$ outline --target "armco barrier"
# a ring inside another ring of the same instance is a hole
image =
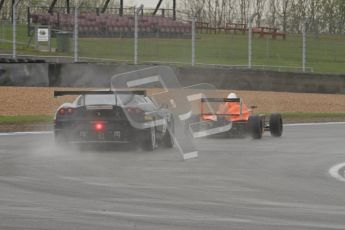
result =
[[[239,70],[227,68],[215,67],[172,67],[174,68],[182,86],[187,86],[200,83],[210,83],[221,89],[255,90],[266,91],[295,92],[320,93],[330,93],[345,94],[345,74],[325,74],[303,73]],[[77,87],[109,87],[110,78],[114,75],[117,74],[149,67],[148,65],[112,64],[79,63],[75,64],[53,63],[25,63],[21,64],[15,63],[0,64],[0,85],[23,86],[48,86]]]

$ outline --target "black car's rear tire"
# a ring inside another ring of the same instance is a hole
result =
[[[261,117],[257,115],[253,116],[250,116],[248,122],[249,127],[249,131],[253,139],[261,139],[263,131],[263,123]]]
[[[276,114],[271,114],[269,119],[269,123],[270,131],[271,135],[275,137],[280,137],[282,135],[283,129],[283,125],[282,118],[281,114],[275,113]]]
[[[155,127],[151,127],[153,128],[150,128],[147,134],[148,136],[149,137],[145,139],[142,144],[142,148],[147,151],[152,151],[157,148],[158,145],[157,144],[156,130]]]
[[[167,148],[173,148],[175,142],[174,137],[174,121],[171,117],[171,119],[169,123],[169,129],[167,129],[165,134],[162,140],[162,145]]]
[[[173,148],[174,144],[174,138],[172,134],[171,136],[171,132],[168,130],[167,130],[164,136],[162,141],[162,145],[167,148]]]

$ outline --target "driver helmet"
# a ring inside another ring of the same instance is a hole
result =
[[[237,95],[235,93],[231,92],[232,93],[228,94],[227,99],[233,99],[237,98]]]

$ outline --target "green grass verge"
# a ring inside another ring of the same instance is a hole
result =
[[[20,115],[18,116],[0,116],[0,125],[9,124],[24,124],[37,123],[41,123],[52,122],[53,120],[53,116],[45,115]]]
[[[232,65],[247,65],[247,35],[237,34],[197,34],[196,47],[196,63]],[[302,40],[301,35],[296,35],[288,34],[286,41],[279,38],[273,41],[270,37],[262,38],[254,37],[253,42],[253,50],[252,65],[278,66],[301,67]],[[345,73],[345,36],[341,36],[319,35],[318,37],[310,36],[307,37],[307,66],[313,68],[314,72]],[[139,62],[152,61],[191,63],[191,39],[144,38],[139,39],[139,40]],[[134,45],[133,38],[79,38],[79,56],[84,57],[101,58],[119,60],[133,60]],[[72,52],[68,53],[54,53],[40,52],[27,45],[30,39],[27,35],[27,29],[26,25],[18,25],[17,36],[18,41],[17,52],[19,54],[56,55],[72,55]],[[12,36],[12,30],[10,25],[6,24],[0,28],[0,37],[11,42]],[[0,51],[8,53],[11,53],[12,43],[0,42]],[[56,48],[56,39],[52,38],[52,46]],[[35,44],[32,40],[31,45]]]

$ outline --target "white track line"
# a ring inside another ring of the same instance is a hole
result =
[[[10,136],[25,135],[36,135],[49,134],[53,134],[53,132],[51,131],[37,131],[35,132],[6,132],[0,133],[0,136]]]
[[[345,123],[345,122],[321,122],[319,123],[301,123],[285,124],[284,126],[288,127],[301,126],[314,126],[329,125],[344,125]]]
[[[344,176],[343,176],[339,174],[339,170],[343,168],[344,166],[345,168],[345,162],[343,163],[341,163],[334,166],[329,169],[329,174],[333,177],[340,181],[345,182],[345,180]]]

